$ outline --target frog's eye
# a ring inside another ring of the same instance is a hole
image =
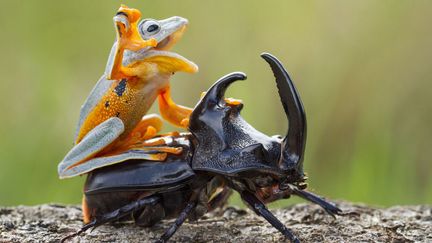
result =
[[[140,27],[139,28],[141,33],[144,37],[149,36],[151,36],[159,32],[160,28],[160,24],[157,21],[153,20],[144,20],[144,21],[140,23]]]

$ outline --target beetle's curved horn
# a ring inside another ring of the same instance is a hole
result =
[[[209,105],[214,104],[218,104],[221,100],[224,95],[226,90],[230,84],[238,80],[244,80],[247,78],[245,73],[240,72],[233,72],[220,78],[214,85],[209,88],[205,95],[194,109],[194,110],[198,110],[202,111]]]
[[[283,140],[281,146],[281,151],[280,166],[284,169],[288,169],[297,168],[301,169],[305,147],[306,139],[306,132],[307,128],[306,123],[306,118],[304,109],[298,93],[286,70],[278,59],[269,53],[264,53],[260,55],[270,66],[276,79],[276,83],[278,88],[278,92],[285,112],[288,118],[289,126],[287,134]]]

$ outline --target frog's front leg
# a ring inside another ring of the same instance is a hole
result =
[[[237,99],[230,97],[228,98],[224,98],[225,103],[229,106],[237,106],[241,104],[242,104],[242,100],[241,99]],[[202,92],[200,96],[200,98],[203,98],[205,96],[206,92]]]
[[[175,104],[171,97],[170,92],[170,87],[168,86],[159,94],[158,99],[160,113],[165,120],[178,127],[187,128],[189,123],[189,117],[192,112],[191,108],[186,107]]]
[[[171,97],[170,92],[169,86],[159,94],[158,99],[159,106],[160,112],[163,118],[172,124],[179,127],[187,128],[189,124],[189,117],[193,110],[193,109],[175,104]],[[225,102],[230,106],[237,106],[242,104],[242,100],[231,98],[224,98]],[[202,98],[206,92],[202,92],[201,96]]]
[[[108,79],[114,80],[118,80],[131,77],[135,75],[134,70],[129,68],[122,65],[124,51],[127,49],[129,50],[136,51],[148,47],[154,47],[157,45],[157,41],[155,39],[143,40],[138,32],[137,27],[137,23],[142,14],[139,11],[139,10],[126,7],[127,6],[122,5],[119,9],[114,19],[114,23],[116,31],[117,37],[116,49],[114,53],[114,57],[109,57],[113,59],[113,64],[111,68],[107,73]]]

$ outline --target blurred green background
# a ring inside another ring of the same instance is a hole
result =
[[[158,19],[178,15],[189,19],[190,25],[182,40],[173,49],[201,66],[198,74],[176,74],[172,80],[174,98],[177,103],[193,107],[202,92],[221,76],[233,71],[245,71],[249,77],[248,81],[235,84],[229,91],[230,96],[243,99],[245,106],[243,116],[258,129],[268,134],[285,133],[287,126],[270,70],[259,56],[262,51],[271,52],[281,59],[290,72],[302,97],[308,116],[308,137],[305,164],[311,190],[335,199],[342,199],[382,205],[432,203],[432,168],[430,160],[432,115],[432,60],[431,1],[244,1],[179,1],[161,0],[157,1],[122,1],[127,5],[140,9],[144,16]],[[112,19],[121,1],[23,1],[1,1],[0,18],[1,30],[0,47],[1,89],[0,102],[1,114],[0,127],[0,205],[33,204],[52,202],[80,203],[83,177],[60,181],[57,177],[57,164],[72,146],[80,107],[104,69],[108,54],[115,37]],[[284,206],[288,202],[278,202],[276,206]]]

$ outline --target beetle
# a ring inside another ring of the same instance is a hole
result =
[[[180,146],[184,149],[182,155],[171,155],[163,162],[140,160],[131,160],[118,164],[97,169],[89,173],[84,187],[85,201],[83,212],[91,219],[79,231],[66,237],[63,241],[94,227],[117,220],[133,218],[138,225],[151,226],[163,219],[176,218],[174,222],[157,241],[166,243],[187,218],[191,220],[197,219],[207,212],[224,205],[232,190],[237,191],[246,205],[266,220],[292,242],[299,242],[299,239],[270,212],[264,204],[295,195],[317,204],[332,216],[341,215],[342,211],[335,205],[306,190],[306,177],[303,171],[303,163],[306,140],[306,115],[299,94],[281,62],[271,54],[263,53],[262,57],[270,66],[274,74],[280,98],[289,123],[287,135],[283,136],[268,136],[255,129],[240,116],[243,105],[230,103],[223,98],[226,90],[234,81],[246,79],[246,74],[239,72],[232,73],[221,78],[209,89],[195,107],[190,117],[188,132],[175,136],[164,136],[167,146]]]

